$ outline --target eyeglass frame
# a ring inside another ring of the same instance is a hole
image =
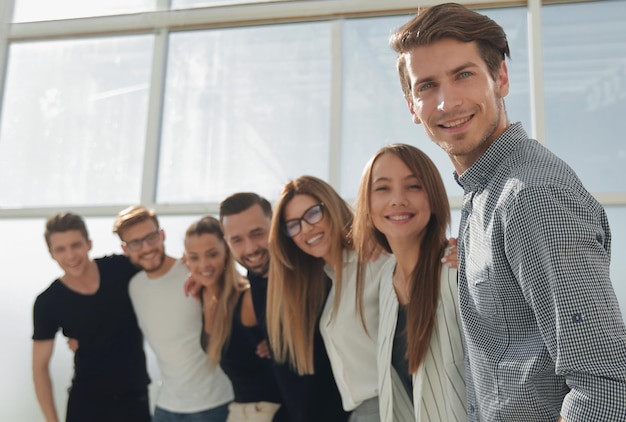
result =
[[[131,251],[139,251],[143,245],[145,243],[149,245],[156,245],[157,241],[161,239],[161,229],[157,229],[156,231],[150,233],[143,237],[139,239],[135,239],[128,242],[122,240],[122,245]]]
[[[302,221],[304,221],[310,225],[314,225],[322,221],[325,215],[324,211],[325,205],[322,201],[306,209],[300,218],[296,218],[287,220],[283,223],[282,228],[283,233],[288,237],[292,238],[296,236],[302,232]],[[319,208],[320,217],[318,221],[313,222],[308,220],[307,214],[311,213],[315,208]],[[291,231],[288,226],[289,223],[293,223],[295,222],[299,223],[297,225],[298,229],[295,233],[291,233]]]

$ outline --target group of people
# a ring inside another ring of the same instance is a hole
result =
[[[528,136],[520,123],[510,123],[503,102],[509,90],[506,34],[495,21],[462,5],[448,3],[425,9],[396,31],[392,38],[402,90],[414,122],[423,126],[428,136],[448,153],[464,195],[457,250],[446,236],[451,212],[442,180],[433,162],[415,146],[394,144],[382,147],[366,165],[353,208],[326,182],[316,177],[300,176],[285,185],[275,207],[255,193],[235,193],[220,203],[219,219],[207,215],[190,226],[185,235],[182,260],[165,254],[165,233],[153,211],[138,205],[120,211],[114,225],[125,255],[89,259],[91,244],[83,219],[73,213],[58,214],[47,220],[45,238],[51,255],[65,272],[34,302],[33,373],[37,397],[47,421],[57,421],[49,370],[55,334],[61,328],[75,351],[75,371],[67,407],[67,421],[150,421],[142,332],[156,355],[162,379],[152,421],[298,422],[495,421],[626,421],[626,328],[609,276],[611,234],[605,212],[566,164]],[[236,261],[248,271],[245,276],[237,272]]]

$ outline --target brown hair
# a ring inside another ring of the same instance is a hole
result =
[[[410,101],[412,97],[411,92],[411,83],[406,66],[406,54],[416,47],[430,44],[445,39],[455,39],[462,42],[476,42],[480,53],[488,68],[493,79],[496,81],[501,62],[507,57],[511,58],[506,34],[501,26],[488,17],[457,3],[445,3],[425,9],[421,9],[415,17],[395,31],[390,40],[390,45],[398,54],[397,67],[403,92],[406,98]]]
[[[218,220],[211,216],[205,216],[191,225],[187,230],[185,234],[185,239],[194,236],[200,236],[204,234],[210,234],[215,235],[224,246],[226,253],[226,257],[224,273],[217,279],[216,306],[207,349],[207,354],[214,368],[219,363],[221,356],[223,347],[229,339],[232,327],[233,313],[241,290],[239,283],[241,276],[236,268],[234,260],[225,242],[222,226]]]
[[[140,205],[133,205],[119,212],[114,223],[113,229],[113,233],[116,233],[122,240],[123,232],[127,228],[146,220],[150,220],[154,221],[158,229],[160,227],[156,213],[152,210]]]
[[[50,238],[53,233],[64,232],[72,230],[78,230],[85,239],[89,241],[89,237],[85,222],[81,216],[68,212],[56,214],[47,219],[45,226],[44,238],[49,249],[50,247]]]
[[[420,181],[427,195],[431,211],[431,216],[422,239],[419,254],[415,259],[416,265],[411,274],[409,290],[409,300],[410,304],[407,308],[407,357],[410,371],[414,373],[425,359],[436,320],[436,311],[438,306],[440,293],[441,258],[447,245],[446,230],[450,223],[450,211],[448,199],[442,179],[435,165],[425,153],[415,147],[404,144],[393,144],[384,147],[377,152],[367,165],[360,184],[357,200],[354,228],[354,238],[356,247],[362,260],[369,254],[367,239],[374,239],[388,252],[393,253],[385,235],[376,229],[371,219],[370,206],[372,183],[372,169],[377,159],[385,154],[393,154],[403,161],[410,170]]]
[[[271,225],[269,240],[269,248],[271,256],[269,274],[267,317],[269,339],[277,362],[289,361],[299,374],[314,374],[313,353],[313,336],[317,319],[324,305],[327,294],[324,269],[325,261],[303,252],[284,232],[283,227],[285,223],[284,213],[287,205],[296,195],[309,195],[324,204],[324,218],[328,219],[331,242],[330,254],[335,278],[335,297],[333,307],[333,313],[338,309],[341,292],[341,279],[343,267],[343,249],[353,249],[351,234],[353,213],[350,207],[327,182],[312,176],[301,176],[285,185],[276,207],[276,213]],[[357,292],[357,298],[363,295]]]

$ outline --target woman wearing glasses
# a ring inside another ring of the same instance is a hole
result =
[[[219,364],[232,383],[235,399],[229,406],[228,422],[271,422],[286,421],[279,391],[274,379],[271,360],[257,355],[257,346],[265,339],[254,313],[249,285],[236,269],[234,259],[226,244],[220,222],[213,217],[207,216],[194,223],[187,229],[185,237],[185,261],[195,281],[202,285],[199,295],[203,306],[203,330],[201,334],[201,343],[212,365]]]
[[[384,147],[375,155],[366,167],[359,190],[354,227],[355,241],[362,257],[367,256],[371,239],[375,239],[386,251],[395,254],[383,268],[384,277],[380,285],[380,319],[378,343],[378,366],[381,421],[451,422],[467,420],[465,405],[464,357],[460,328],[456,270],[443,265],[440,260],[448,246],[446,231],[450,222],[449,206],[445,189],[437,168],[423,152],[409,145],[397,144]]]
[[[376,342],[378,327],[378,272],[389,257],[385,255],[371,262],[359,263],[352,243],[351,234],[353,215],[351,208],[326,182],[311,176],[302,176],[290,182],[285,186],[278,202],[270,231],[270,251],[272,258],[270,262],[267,316],[270,343],[276,360],[287,361],[302,374],[315,373],[313,339],[318,323],[330,361],[336,384],[341,396],[344,410],[351,411],[350,421],[379,421],[377,393]]]

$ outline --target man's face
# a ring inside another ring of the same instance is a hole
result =
[[[268,240],[271,221],[264,213],[260,205],[256,204],[241,213],[223,217],[222,224],[226,241],[235,259],[250,272],[258,275],[267,276],[269,265]]]
[[[52,257],[59,265],[68,277],[75,279],[79,278],[87,273],[90,263],[88,254],[91,249],[92,245],[91,241],[85,238],[79,230],[70,230],[63,232],[56,232],[51,234],[49,238],[49,250]]]
[[[149,274],[157,273],[162,268],[165,258],[164,246],[163,242],[164,238],[164,232],[157,227],[156,223],[149,218],[124,229],[120,236],[123,242],[122,247],[124,252],[134,264],[141,268]]]
[[[475,42],[466,43],[451,39],[444,39],[428,45],[415,47],[405,55],[407,70],[411,84],[411,98],[407,99],[414,122],[423,125],[428,136],[449,154],[457,173],[461,174],[474,163],[491,144],[508,126],[503,97],[507,95],[509,90],[508,72],[504,60],[501,64],[496,80],[493,79],[486,64],[482,58]]]

